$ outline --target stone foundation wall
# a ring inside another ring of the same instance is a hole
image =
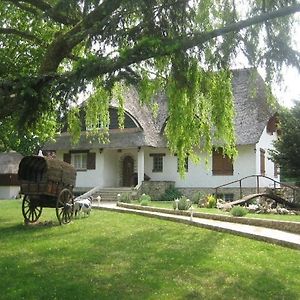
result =
[[[216,190],[213,188],[179,188],[180,192],[184,195],[191,199],[192,199],[194,195],[198,192],[200,192],[204,195],[211,194],[215,194]],[[233,199],[231,200],[237,200],[241,198],[240,195],[240,189],[238,188],[221,188],[223,189],[218,189],[218,194],[233,194]],[[256,188],[243,188],[242,190],[242,194],[243,196],[256,193]],[[261,193],[263,190],[262,188]]]
[[[160,200],[161,197],[165,192],[168,187],[176,185],[174,181],[144,181],[141,186],[138,193],[140,195],[139,196],[144,193],[151,196],[151,199],[158,200]]]
[[[160,200],[161,196],[165,193],[165,191],[170,185],[174,186],[176,182],[172,181],[144,181],[141,186],[138,193],[139,196],[144,193],[150,195],[152,199]],[[215,194],[215,188],[177,188],[182,194],[191,199],[197,192],[201,192],[204,196],[210,194]],[[240,188],[218,188],[218,194],[225,194],[230,195],[228,194],[233,194],[233,200],[237,200],[241,198],[240,195]],[[256,193],[256,188],[251,188],[244,187],[242,190],[242,195],[244,196]],[[266,188],[261,188],[259,192],[264,192]]]

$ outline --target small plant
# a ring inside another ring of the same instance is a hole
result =
[[[238,206],[234,206],[230,211],[230,213],[232,216],[241,217],[245,216],[248,212],[247,209],[243,208],[245,207]]]
[[[187,197],[183,196],[181,198],[177,200],[178,202],[178,210],[187,210],[191,207],[192,203]],[[173,204],[173,208],[176,209],[177,207],[176,200],[174,200]]]
[[[183,196],[182,195],[182,194],[175,186],[171,185],[165,190],[165,193],[161,196],[161,200],[166,201],[173,201],[174,199],[178,199]]]
[[[144,194],[142,194],[139,199],[140,204],[142,201],[146,201],[150,202],[151,200],[151,199],[150,195]]]
[[[217,201],[215,196],[210,194],[207,196],[207,208],[215,208],[216,206]]]
[[[122,193],[119,198],[118,201],[121,202],[126,203],[130,203],[132,201],[132,197],[131,193]]]
[[[194,193],[192,197],[192,200],[193,204],[196,204],[200,206],[201,203],[203,198],[204,198],[204,194],[202,192],[198,191],[199,192]]]
[[[149,206],[149,200],[143,199],[144,200],[140,201],[140,205],[143,206]]]

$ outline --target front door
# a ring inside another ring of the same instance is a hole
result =
[[[133,186],[134,165],[134,161],[132,157],[130,156],[126,156],[123,161],[123,185],[124,187],[128,187]]]

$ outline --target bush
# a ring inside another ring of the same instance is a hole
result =
[[[140,201],[140,205],[143,206],[148,206],[149,204],[149,200],[145,199],[144,199]]]
[[[146,194],[142,194],[139,199],[140,204],[142,201],[149,201],[147,202],[151,201],[151,197],[150,196]]]
[[[230,211],[230,214],[233,216],[240,217],[244,216],[248,213],[247,209],[243,208],[245,207],[238,206],[234,206]]]
[[[131,193],[122,193],[120,196],[118,200],[120,202],[127,203],[131,203],[132,199],[132,197]]]
[[[198,204],[200,206],[204,197],[204,194],[202,192],[198,191],[199,192],[194,193],[192,197],[192,200],[193,204]]]
[[[189,199],[186,198],[188,197],[183,196],[179,199],[178,206],[178,210],[187,210],[191,207],[192,203]],[[174,211],[176,208],[176,203],[174,199],[173,205]]]
[[[166,201],[173,201],[175,199],[180,199],[178,198],[182,197],[182,193],[176,188],[172,185],[170,185],[165,191],[165,193],[161,196],[161,200]]]
[[[217,201],[215,196],[213,195],[208,195],[207,198],[207,208],[215,208],[216,206]]]

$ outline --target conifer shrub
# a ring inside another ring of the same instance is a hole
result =
[[[246,208],[239,206],[234,206],[230,211],[230,213],[232,216],[241,217],[245,216],[248,212]]]

